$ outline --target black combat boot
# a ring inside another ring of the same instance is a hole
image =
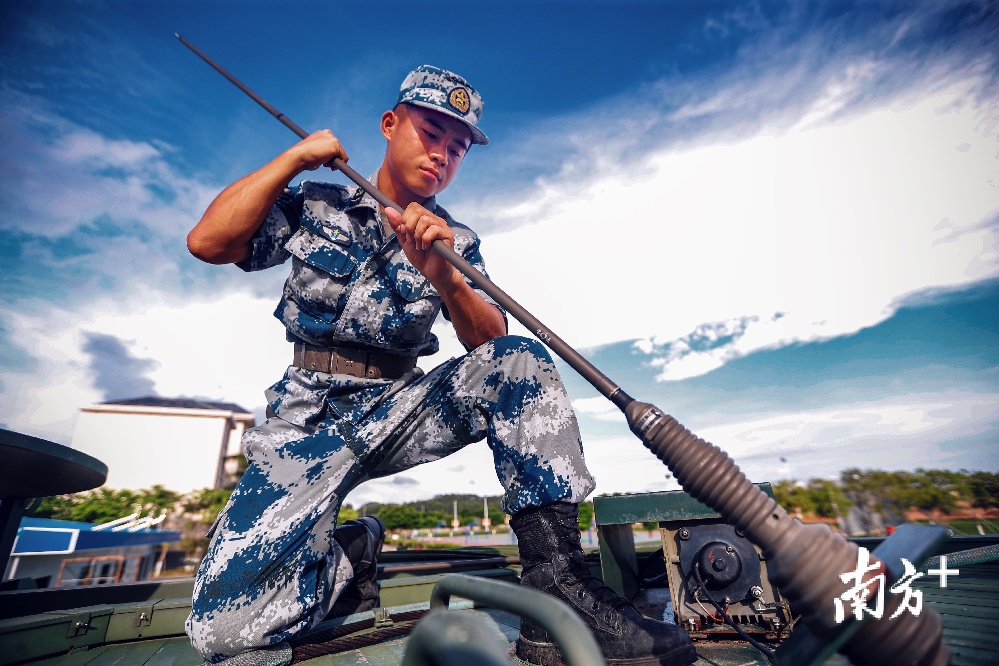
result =
[[[510,524],[517,537],[523,570],[521,584],[548,593],[569,605],[584,621],[591,630],[608,664],[617,665],[679,666],[695,662],[697,655],[688,635],[680,627],[643,617],[630,602],[618,596],[591,572],[583,561],[578,524],[578,505],[557,503],[543,508],[524,511],[513,516]],[[517,644],[517,656],[526,661],[544,666],[562,666],[564,662],[555,642],[544,629],[524,618],[521,622],[521,632]]]
[[[347,559],[354,567],[354,577],[337,599],[326,618],[340,617],[370,610],[380,605],[379,587],[376,581],[377,571],[377,558],[383,546],[385,534],[385,524],[376,517],[364,517],[359,519],[348,521],[335,529],[333,537],[342,548]]]

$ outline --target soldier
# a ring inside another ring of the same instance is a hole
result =
[[[503,504],[520,543],[524,584],[550,592],[572,606],[592,628],[605,655],[615,663],[686,664],[697,658],[688,638],[680,628],[646,619],[589,573],[580,550],[577,505],[595,488],[585,464],[577,424],[560,377],[545,348],[536,341],[507,335],[506,313],[429,247],[440,239],[485,274],[477,236],[436,202],[436,195],[450,185],[471,145],[489,143],[478,125],[483,107],[480,95],[461,76],[425,65],[405,77],[395,106],[380,117],[387,145],[383,163],[371,180],[406,212],[383,209],[360,188],[307,181],[289,188],[292,178],[347,155],[330,130],[316,132],[222,191],[187,237],[191,253],[209,263],[232,263],[249,272],[293,260],[275,316],[285,325],[294,358],[283,377],[266,391],[268,420],[245,434],[241,446],[250,465],[210,532],[210,546],[196,577],[193,607],[186,626],[195,647],[212,663],[290,664],[289,639],[334,616],[371,608],[377,603],[376,558],[384,537],[384,525],[370,517],[336,526],[340,503],[357,484],[440,458],[484,437],[493,451],[496,472],[505,490]],[[468,352],[423,374],[415,360],[439,350],[431,326],[441,310]],[[536,663],[561,663],[556,646],[542,629],[525,620],[517,648],[522,657]]]

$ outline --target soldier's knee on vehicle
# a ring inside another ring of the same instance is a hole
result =
[[[232,658],[249,652],[286,653],[291,658],[291,649],[287,641],[279,641],[270,631],[254,632],[247,632],[247,617],[242,610],[230,613],[216,609],[210,614],[191,613],[186,624],[186,631],[194,648],[208,663],[223,664]],[[262,659],[260,663],[274,663],[274,660]]]
[[[496,357],[501,357],[509,355],[527,354],[544,361],[551,362],[551,357],[547,349],[542,343],[537,340],[517,335],[506,335],[490,341]]]

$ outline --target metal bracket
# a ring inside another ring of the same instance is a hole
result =
[[[76,613],[70,620],[66,638],[72,638],[86,634],[92,628],[91,621],[91,612]]]
[[[136,608],[134,615],[133,627],[137,628],[150,625],[153,612],[153,605],[146,605]]]
[[[376,608],[374,611],[374,627],[379,628],[388,627],[393,625],[394,621],[391,617],[388,608]]]

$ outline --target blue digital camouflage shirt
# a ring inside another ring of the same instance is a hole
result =
[[[430,329],[442,307],[442,299],[434,287],[408,260],[391,227],[382,223],[377,202],[359,187],[307,181],[284,190],[253,237],[251,258],[236,264],[245,271],[263,270],[292,258],[291,273],[284,286],[283,296],[274,314],[286,327],[288,340],[326,347],[335,346],[376,349],[404,356],[429,355],[438,352],[439,342]],[[485,275],[477,234],[458,222],[431,198],[423,205],[448,223],[455,235],[454,250]],[[488,303],[497,304],[482,291],[476,289]],[[443,314],[450,320],[446,307]]]

